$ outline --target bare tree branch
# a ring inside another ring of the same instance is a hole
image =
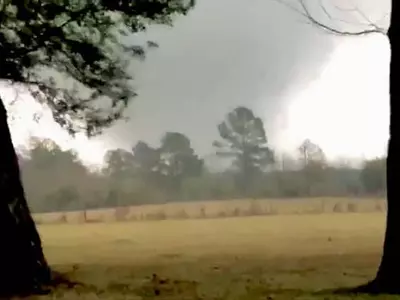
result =
[[[356,25],[371,26],[369,25],[373,23],[371,21],[365,22],[367,23],[353,22],[341,18],[333,17],[331,13],[329,13],[324,3],[323,4],[324,0],[319,0],[321,9],[325,15],[327,17],[331,20],[340,22],[352,25]],[[338,6],[334,4],[335,9],[336,9],[343,12],[354,12],[359,13],[358,7],[357,9],[356,7],[350,8],[343,8]]]
[[[358,24],[368,27],[366,29],[358,31],[348,31],[332,27],[316,19],[311,13],[304,0],[297,0],[301,8],[298,8],[284,0],[273,0],[286,6],[295,12],[307,19],[311,25],[319,27],[332,34],[343,36],[363,36],[368,34],[377,33],[386,35],[388,30],[379,26],[373,22],[356,6],[350,9],[346,8],[340,8],[339,6],[335,6],[338,10],[350,12],[355,12],[360,15],[362,19],[364,19],[365,23]],[[352,23],[341,19],[334,18],[327,10],[324,4],[323,5],[323,0],[319,0],[321,9],[326,16],[331,20],[343,22],[348,23]],[[386,14],[382,19],[388,15]]]

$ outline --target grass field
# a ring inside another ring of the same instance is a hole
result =
[[[70,273],[71,277],[85,284],[72,289],[60,289],[50,296],[42,296],[38,299],[201,299],[370,299],[366,296],[334,295],[322,290],[361,284],[373,276],[379,262],[384,228],[384,213],[372,212],[368,213],[330,213],[305,215],[283,215],[214,219],[196,219],[109,223],[40,225],[39,229],[43,239],[46,254],[51,265],[57,270]],[[377,299],[397,299],[383,296]]]
[[[277,199],[245,199],[218,201],[208,201],[172,203],[153,205],[144,205],[128,207],[89,210],[85,211],[48,213],[34,215],[36,222],[42,224],[47,223],[82,223],[86,221],[91,223],[100,222],[127,221],[145,221],[179,219],[192,219],[240,217],[267,215],[310,214],[360,212],[382,212],[386,210],[386,201],[378,198],[361,199],[353,198],[322,197],[317,198]]]

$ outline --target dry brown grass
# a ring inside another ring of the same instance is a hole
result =
[[[56,269],[69,272],[73,278],[83,282],[84,286],[72,290],[58,289],[53,295],[36,298],[41,300],[60,299],[117,299],[197,299],[275,299],[366,299],[365,297],[335,296],[329,293],[319,294],[314,292],[322,289],[348,286],[364,282],[372,276],[378,265],[384,229],[384,213],[333,213],[306,215],[278,215],[240,218],[171,220],[139,222],[123,222],[88,224],[60,224],[39,226],[48,260]]]
[[[269,215],[308,214],[316,214],[336,212],[336,213],[373,212],[384,212],[386,209],[386,202],[382,199],[363,199],[341,198],[315,198],[311,199],[279,199],[257,200],[248,199],[244,200],[212,201],[176,203],[172,203],[157,205],[147,205],[128,207],[122,207],[114,209],[102,209],[86,211],[86,221],[90,223],[121,221],[135,221],[177,219],[218,218],[246,216]],[[84,212],[69,212],[67,213],[55,213],[37,214],[33,217],[40,223],[80,223],[84,222]]]

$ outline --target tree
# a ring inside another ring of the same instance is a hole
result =
[[[61,169],[64,173],[68,173],[73,175],[84,174],[88,171],[79,159],[76,152],[72,150],[63,150],[53,141],[49,139],[45,139],[33,138],[31,141],[31,148],[29,152],[30,159],[27,161],[32,165],[31,167],[37,171],[41,170],[44,171],[48,170]]]
[[[113,179],[118,180],[122,180],[133,176],[134,172],[134,157],[132,153],[128,151],[121,149],[116,149],[114,150],[109,150],[106,154],[104,159],[105,163],[105,168],[103,169],[103,173]]]
[[[51,109],[55,121],[72,134],[83,130],[90,136],[100,133],[102,128],[110,126],[114,121],[123,117],[123,111],[129,101],[135,94],[130,85],[131,77],[127,72],[128,63],[132,56],[143,57],[146,49],[128,42],[129,35],[145,29],[149,23],[171,24],[173,15],[177,13],[186,13],[194,4],[193,0],[118,1],[92,0],[79,1],[67,0],[27,1],[9,0],[0,2],[0,80],[25,87],[36,99]],[[51,273],[43,254],[40,238],[30,213],[21,181],[17,157],[12,142],[7,122],[7,114],[3,102],[0,100],[0,139],[2,143],[3,153],[0,159],[0,172],[2,179],[0,189],[3,201],[0,205],[0,235],[2,239],[3,263],[0,271],[1,293],[12,294],[24,292],[29,293],[42,290],[42,286],[50,283]]]
[[[140,140],[132,149],[134,162],[136,171],[144,178],[150,182],[155,180],[155,176],[160,159],[160,155],[159,150],[150,146],[146,143]]]
[[[80,196],[75,186],[64,186],[51,194],[47,195],[45,199],[48,203],[46,206],[48,209],[48,211],[59,211],[59,210],[63,211],[74,208],[77,210]]]
[[[298,150],[300,154],[302,163],[302,167],[301,172],[304,180],[306,193],[310,196],[314,193],[312,193],[313,186],[315,183],[320,182],[324,179],[324,171],[327,165],[325,155],[322,149],[316,144],[312,142],[308,139],[307,139],[299,146]]]
[[[158,150],[159,154],[159,162],[157,168],[158,173],[161,177],[165,187],[175,195],[180,191],[183,179],[198,176],[202,173],[204,162],[195,153],[191,145],[189,138],[183,134],[178,132],[166,132],[161,141],[161,145]]]
[[[29,151],[24,159],[21,167],[23,180],[25,189],[30,196],[30,206],[35,211],[56,211],[64,205],[58,202],[59,200],[64,201],[61,196],[67,194],[60,191],[70,186],[87,185],[87,180],[90,176],[89,172],[79,159],[74,151],[68,150],[62,150],[53,140],[32,138]],[[80,206],[77,200],[67,208],[76,208]],[[79,194],[75,199],[79,199]]]
[[[312,142],[308,139],[307,139],[302,142],[298,149],[300,153],[304,168],[313,164],[319,164],[323,165],[326,164],[326,160],[325,155],[322,149],[316,144]]]
[[[360,174],[363,185],[366,192],[372,194],[380,194],[386,191],[386,158],[376,158],[369,160],[365,161],[362,169]]]
[[[399,41],[400,37],[400,4],[393,0],[391,2],[391,21],[388,31],[371,22],[361,13],[363,17],[367,22],[367,28],[360,31],[346,31],[334,28],[319,21],[312,15],[303,0],[298,0],[302,9],[296,10],[314,25],[336,35],[358,36],[375,33],[383,34],[387,35],[391,48],[390,77],[389,81],[390,89],[390,123],[388,147],[387,162],[387,201],[388,205],[386,223],[386,227],[382,259],[375,278],[370,282],[356,289],[357,292],[378,293],[387,293],[400,294],[400,283],[397,274],[400,269],[400,232],[398,229],[400,226],[400,203],[397,198],[396,193],[396,177],[398,170],[396,169],[395,158],[400,152],[400,133],[396,132],[395,128],[399,128],[400,118],[400,110],[396,102],[400,97],[400,89],[395,79],[399,77],[400,73],[400,45]],[[323,8],[323,11],[332,19],[327,10]]]
[[[217,155],[234,159],[233,164],[238,171],[237,183],[242,193],[246,193],[255,176],[267,166],[274,162],[274,156],[272,151],[267,145],[267,140],[262,120],[254,115],[250,109],[241,106],[236,108],[227,115],[225,121],[218,125],[219,134],[223,141],[216,141],[212,144],[217,148]]]

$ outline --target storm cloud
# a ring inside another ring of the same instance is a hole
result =
[[[136,35],[134,39],[156,41],[160,47],[149,51],[144,61],[132,60],[130,71],[134,77],[134,86],[138,95],[131,103],[126,112],[130,122],[119,122],[100,136],[88,141],[83,137],[71,141],[66,133],[56,129],[50,115],[36,124],[28,124],[26,119],[11,126],[15,142],[21,145],[28,135],[36,135],[53,138],[65,148],[72,147],[78,151],[82,159],[89,163],[100,163],[106,150],[118,147],[129,149],[140,139],[156,145],[165,131],[178,131],[188,135],[199,155],[213,154],[212,141],[218,137],[217,126],[228,112],[239,105],[248,106],[264,120],[267,135],[274,149],[287,128],[289,103],[297,102],[298,95],[310,86],[321,85],[318,81],[322,76],[325,67],[331,62],[336,50],[347,39],[329,34],[311,24],[300,14],[282,2],[299,6],[299,0],[197,0],[197,6],[186,16],[178,16],[172,27],[154,26],[144,34]],[[353,30],[365,29],[366,17],[382,26],[387,27],[390,1],[360,0],[305,0],[314,18],[335,27]],[[356,64],[352,63],[363,50],[362,46],[347,59],[352,68],[347,71],[343,68],[341,72],[354,74],[351,80],[358,79],[352,85],[363,90],[361,94],[357,91],[345,91],[335,96],[347,101],[362,97],[365,104],[373,98],[385,98],[386,86],[383,81],[375,90],[365,85],[365,81],[377,82],[378,77],[386,76],[385,70],[373,71],[374,65],[368,62],[377,57],[366,56]],[[334,81],[329,89],[324,82],[324,92],[318,96],[321,100],[328,101],[324,93],[340,89],[346,89],[346,85],[336,86]],[[3,97],[11,101],[13,96],[3,88]],[[17,114],[29,110],[25,100]],[[359,72],[373,73],[370,79],[360,76]],[[387,63],[385,57],[378,58],[377,64]],[[322,4],[326,11],[320,8]]]
[[[228,111],[239,105],[245,105],[254,109],[256,113],[264,119],[268,135],[273,139],[274,134],[279,134],[279,127],[284,125],[281,121],[284,107],[290,100],[287,96],[317,77],[334,46],[332,37],[306,24],[300,16],[283,5],[274,1],[266,0],[200,0],[194,10],[187,16],[179,18],[172,28],[153,28],[147,32],[147,38],[157,41],[160,47],[149,52],[145,62],[136,65],[132,70],[139,96],[134,99],[127,112],[131,120],[127,123],[120,123],[106,134],[116,146],[129,147],[137,140],[141,139],[151,142],[157,142],[164,131],[179,131],[189,135],[199,152],[206,153],[210,151],[210,143],[217,135],[216,125],[222,120]]]

